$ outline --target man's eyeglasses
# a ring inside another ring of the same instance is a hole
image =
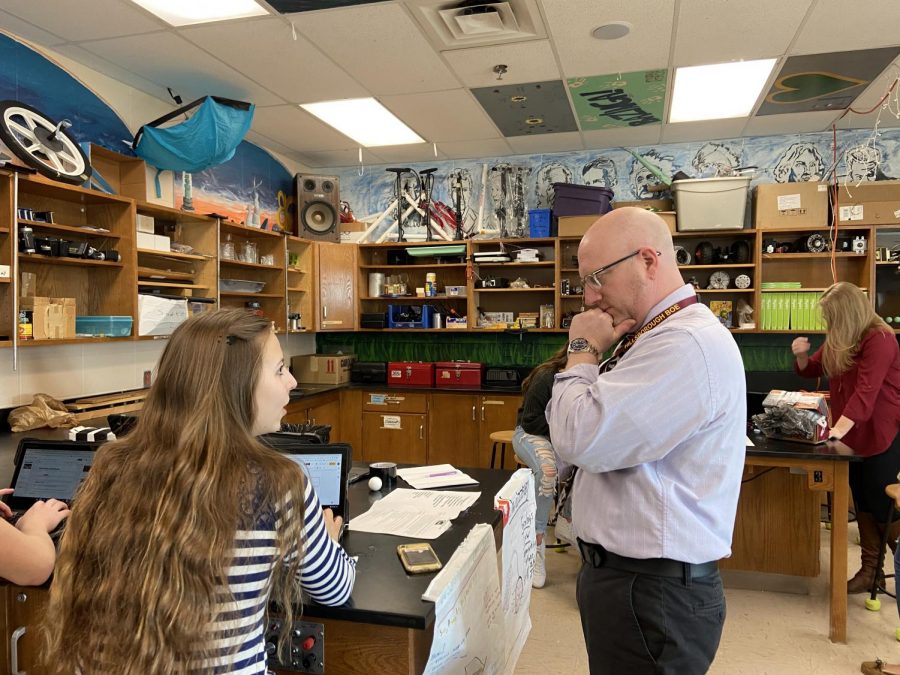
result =
[[[591,287],[594,290],[600,290],[602,287],[602,282],[600,276],[621,263],[639,254],[642,249],[638,249],[619,259],[597,269],[581,278],[581,283],[583,288]],[[656,251],[657,256],[661,255],[661,251]]]

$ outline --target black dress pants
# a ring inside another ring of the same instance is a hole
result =
[[[706,673],[715,656],[719,643],[726,613],[723,586],[718,572],[686,582],[680,578],[656,576],[626,572],[608,567],[595,567],[585,562],[577,578],[577,597],[588,654],[591,675],[699,675]]]

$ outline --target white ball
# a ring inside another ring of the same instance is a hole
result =
[[[382,487],[382,480],[379,476],[374,476],[369,479],[368,484],[370,491],[379,491]]]

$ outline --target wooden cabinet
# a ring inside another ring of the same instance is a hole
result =
[[[4,646],[0,651],[5,657],[3,662],[11,673],[28,673],[28,675],[41,675],[49,671],[37,666],[41,652],[42,638],[38,631],[38,624],[43,618],[49,602],[49,589],[41,587],[23,587],[12,585],[0,586],[0,597],[3,601],[2,606],[4,616],[6,620],[3,635]]]
[[[414,392],[382,390],[364,392],[362,402],[362,448],[358,455],[365,462],[382,461],[422,464],[427,463],[427,394]]]
[[[477,457],[479,467],[490,467],[491,450],[493,443],[490,439],[490,434],[496,431],[514,430],[516,425],[517,412],[522,403],[522,395],[514,394],[492,394],[478,396],[479,434]],[[506,448],[505,461],[502,468],[509,469],[515,469],[517,465],[512,447],[509,443]],[[499,453],[497,460],[499,464]]]
[[[340,244],[318,243],[317,248],[317,261],[319,296],[319,305],[317,313],[316,330],[352,330],[357,327],[356,314],[356,305],[357,247],[349,244]]]
[[[332,429],[330,436],[331,442],[346,442],[341,436],[341,397],[339,391],[332,391],[321,394],[302,398],[292,402],[287,407],[283,422],[293,424],[307,424],[330,425]]]
[[[315,317],[315,280],[313,272],[315,268],[314,261],[315,243],[289,235],[285,241],[287,249],[286,270],[286,288],[288,323],[288,333],[311,332]],[[292,316],[296,319],[297,328],[292,328]]]
[[[5,276],[0,275],[0,347],[12,345],[13,334],[17,329],[17,321],[14,315],[15,309],[15,299],[13,279],[14,274],[13,257],[16,250],[16,245],[14,236],[13,183],[12,176],[5,172],[0,172],[0,268],[5,269]]]
[[[479,396],[473,395],[446,393],[432,393],[428,419],[428,464],[437,464],[448,463],[458,467],[480,467],[478,460],[479,426],[478,418]]]
[[[284,332],[287,328],[287,308],[285,296],[286,283],[285,264],[285,243],[283,234],[246,226],[223,220],[220,224],[220,248],[230,244],[234,251],[234,258],[219,257],[219,294],[220,304],[223,308],[248,307],[248,303],[257,303],[265,315],[275,323],[276,330]],[[269,258],[274,264],[262,263],[264,257]]]

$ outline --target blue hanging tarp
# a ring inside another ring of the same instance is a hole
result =
[[[136,154],[152,166],[165,170],[196,172],[225,162],[232,158],[237,147],[251,126],[255,105],[207,96],[144,126],[136,134],[133,148]],[[199,105],[199,107],[189,119],[177,125],[163,128],[157,126]]]

